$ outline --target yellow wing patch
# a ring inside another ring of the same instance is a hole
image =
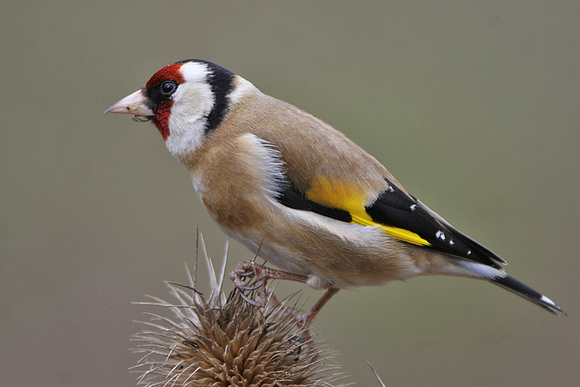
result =
[[[313,181],[310,188],[305,194],[308,199],[327,207],[334,208],[350,212],[359,210],[362,206],[363,209],[367,198],[367,194],[361,190],[361,186],[349,181],[334,181],[322,176],[317,176]]]
[[[378,227],[384,231],[388,235],[396,239],[409,243],[421,246],[427,246],[431,245],[428,241],[422,238],[417,234],[411,231],[402,228],[387,226],[374,222],[368,214],[363,209],[363,212],[355,215],[356,214],[351,213],[352,218],[354,223],[358,223],[363,225],[374,226]]]
[[[427,246],[432,245],[427,241],[414,232],[401,228],[386,226],[375,222],[367,213],[365,209],[365,205],[367,201],[367,194],[361,190],[360,185],[347,181],[333,181],[319,175],[313,182],[306,195],[308,199],[327,207],[339,209],[349,212],[352,217],[352,223],[357,223],[362,225],[378,227],[388,235],[396,239],[409,243],[421,246]]]

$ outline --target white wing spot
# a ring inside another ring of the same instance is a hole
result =
[[[414,204],[410,206],[411,211],[415,211],[417,207],[417,206],[418,205]]]
[[[440,231],[437,231],[435,235],[436,237],[437,238],[442,240],[445,241],[446,237],[443,231],[439,230]]]
[[[450,240],[449,243],[452,247],[455,243],[453,240]]]
[[[390,185],[389,185],[387,189],[388,192],[393,192],[395,191],[393,187]]]
[[[467,255],[471,255],[472,251],[470,250],[468,250],[467,253]]]
[[[545,302],[551,305],[556,306],[556,304],[551,300],[547,297],[543,295],[541,297],[541,301]]]

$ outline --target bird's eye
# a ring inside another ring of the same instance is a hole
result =
[[[162,83],[161,84],[160,89],[161,87],[161,91],[164,95],[168,96],[175,92],[177,85],[174,80],[169,80],[171,81],[165,81]]]

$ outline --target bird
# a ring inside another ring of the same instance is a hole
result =
[[[306,283],[314,289],[325,289],[326,293],[312,309],[309,322],[338,290],[367,286],[379,286],[391,281],[430,275],[449,275],[485,280],[508,290],[559,316],[566,314],[554,301],[507,274],[504,268],[506,261],[486,247],[462,233],[408,192],[380,162],[332,126],[297,107],[263,93],[248,80],[212,62],[198,59],[188,59],[169,64],[155,73],[142,88],[110,106],[104,113],[130,114],[138,121],[151,121],[159,131],[170,153],[187,168],[195,191],[211,217],[223,232],[278,268],[280,276]]]

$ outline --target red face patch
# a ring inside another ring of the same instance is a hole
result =
[[[171,109],[174,101],[170,100],[163,103],[157,110],[155,118],[154,117],[153,122],[161,134],[165,142],[170,135],[169,128],[169,118],[171,114]]]
[[[157,72],[150,78],[145,87],[148,88],[165,80],[174,80],[178,83],[182,83],[185,82],[183,76],[179,70],[184,63],[178,63],[176,64],[171,64],[166,66]]]
[[[150,78],[145,87],[149,90],[151,88],[158,89],[160,84],[165,81],[174,81],[178,84],[185,82],[182,74],[179,70],[184,63],[175,63],[166,66],[157,72]],[[153,122],[166,142],[170,134],[169,125],[169,120],[173,103],[172,98],[159,101],[155,101],[156,105],[154,109],[155,115]]]

